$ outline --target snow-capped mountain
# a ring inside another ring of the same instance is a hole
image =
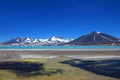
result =
[[[116,38],[116,37],[103,33],[95,31],[93,32],[92,32],[88,34],[82,36],[78,38],[73,40],[74,39],[67,39],[60,37],[53,36],[49,38],[43,39],[32,39],[28,37],[23,38],[19,37],[9,40],[0,44],[1,45],[36,45],[40,46],[44,45],[42,46],[47,45],[120,45],[120,39]]]
[[[65,39],[61,37],[52,36],[52,37],[45,39],[41,39],[37,40],[40,41],[34,44],[35,45],[59,45],[60,44],[69,42],[73,40],[74,39]]]
[[[56,45],[69,42],[73,40],[71,39],[65,39],[61,37],[58,37],[54,36],[46,39],[32,39],[28,37],[23,38],[19,37],[12,39],[2,43],[4,45]]]
[[[50,38],[49,37],[48,41],[55,42],[61,42],[65,43],[71,41],[71,39],[65,39],[61,37],[56,37],[54,36]]]
[[[84,35],[72,41],[67,43],[66,45],[100,45],[103,44],[101,45],[110,44],[114,44],[112,45],[116,44],[120,44],[120,39],[117,38],[107,34],[95,31],[89,34]]]

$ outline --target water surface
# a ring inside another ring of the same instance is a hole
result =
[[[54,49],[120,49],[120,46],[0,46],[0,49],[51,49],[49,50]]]

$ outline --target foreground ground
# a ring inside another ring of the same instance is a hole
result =
[[[0,54],[5,58],[1,59],[0,66],[0,80],[120,80],[119,75],[118,77],[120,70],[120,60],[118,57],[116,58],[90,58],[81,58],[81,56],[83,57],[87,56],[119,56],[120,54],[120,52],[118,51],[79,51],[50,51],[52,52],[46,51],[24,51],[0,51]],[[34,54],[38,54],[48,56],[45,58],[41,58],[41,56],[40,56],[36,58],[31,58],[31,56],[28,56],[27,54],[34,55]],[[73,56],[79,56],[79,59],[75,59],[70,57],[67,57],[68,55]],[[19,55],[25,56],[26,54],[27,58],[22,58]],[[50,57],[51,55],[54,56],[60,56],[58,57]],[[8,58],[8,60],[3,60],[6,58]],[[2,55],[4,53],[6,55]],[[12,54],[12,56],[9,55]],[[15,58],[16,56],[18,58]],[[13,59],[14,57],[14,60],[11,59]],[[113,75],[115,76],[112,76]]]

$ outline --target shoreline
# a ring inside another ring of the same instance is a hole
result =
[[[41,58],[56,59],[63,58],[83,59],[96,59],[94,58],[99,59],[99,58],[110,59],[120,59],[120,49],[36,49],[38,50],[34,49],[9,49],[5,50],[7,49],[3,49],[1,50],[0,51],[0,61],[5,61],[14,60],[12,59],[16,60],[29,58],[34,58],[32,59],[36,58],[40,59]]]
[[[120,49],[0,49],[0,51],[120,51]]]

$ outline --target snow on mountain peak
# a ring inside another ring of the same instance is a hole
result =
[[[53,37],[49,38],[49,41],[54,42],[59,42],[63,43],[71,41],[73,39],[65,39],[61,37],[51,36]]]
[[[59,41],[60,38],[59,38],[55,36],[51,36],[53,37],[49,38],[49,41]]]
[[[33,43],[39,42],[39,40],[37,39],[32,40]]]
[[[28,37],[25,37],[26,42],[27,41],[28,41],[32,40]]]
[[[22,38],[20,37],[18,37],[15,39],[17,42],[21,42]]]
[[[48,39],[39,39],[40,42],[44,42],[49,40]]]
[[[100,34],[99,33],[101,32],[96,31],[96,33]]]
[[[18,37],[14,39],[8,40],[10,41],[5,42],[6,44],[17,45],[55,45],[68,42],[72,41],[72,39],[65,39],[61,37],[52,36],[51,38],[43,39],[32,39],[28,37],[22,38]],[[3,43],[4,43],[4,42],[3,41]]]
[[[100,34],[100,32],[96,31],[91,32],[94,34]]]
[[[51,38],[58,38],[56,36],[52,36]]]

